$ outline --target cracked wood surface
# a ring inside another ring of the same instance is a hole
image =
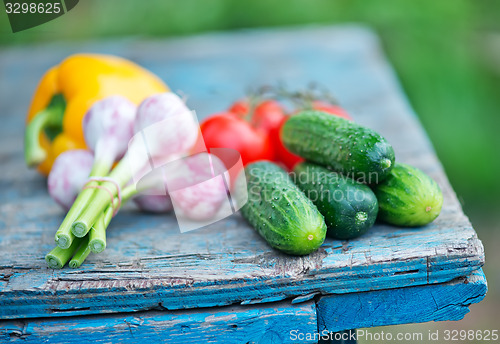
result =
[[[229,306],[216,309],[201,309],[197,310],[160,312],[156,311],[94,316],[14,320],[0,322],[0,342],[40,343],[49,340],[58,343],[82,343],[82,337],[88,343],[165,343],[174,344],[197,343],[257,343],[261,344],[282,343],[297,343],[291,331],[299,329],[301,333],[317,334],[316,304],[312,301],[293,306],[286,302],[275,303],[262,306]],[[317,341],[304,339],[299,343],[317,343]]]
[[[350,329],[433,321],[460,320],[468,313],[470,304],[479,302],[484,298],[487,291],[486,279],[481,269],[466,277],[462,277],[444,284],[411,287],[388,290],[380,290],[361,293],[353,293],[321,297],[317,304],[318,324],[318,329],[320,333],[325,330],[335,332]]]
[[[28,343],[38,343],[49,339],[59,342],[80,343],[83,336],[87,342],[105,343],[114,342],[135,343],[154,342],[183,343],[189,342],[210,343],[296,343],[298,339],[302,343],[315,343],[319,335],[324,335],[330,332],[372,326],[430,321],[451,320],[460,320],[468,311],[468,306],[472,303],[480,302],[486,293],[486,281],[480,269],[468,277],[456,279],[446,283],[367,292],[322,296],[316,304],[314,300],[304,300],[298,305],[289,304],[288,300],[260,305],[236,306],[169,311],[154,311],[71,317],[57,317],[34,319],[21,319],[0,321],[0,340]]]
[[[308,299],[308,295],[350,293],[440,283],[468,275],[484,264],[483,247],[470,223],[464,214],[427,137],[405,98],[391,69],[380,50],[378,41],[371,31],[355,26],[285,30],[257,30],[223,34],[209,34],[179,39],[149,41],[125,40],[3,49],[0,53],[0,159],[2,167],[0,205],[0,318],[47,317],[164,309],[174,309],[271,302],[289,298]],[[432,224],[423,228],[405,229],[378,224],[361,238],[344,242],[328,239],[318,251],[306,257],[290,257],[273,250],[242,219],[238,214],[203,229],[180,234],[173,215],[156,216],[138,213],[132,206],[125,209],[112,221],[108,234],[108,248],[101,254],[91,255],[81,269],[56,271],[45,268],[44,256],[54,245],[54,234],[64,215],[47,194],[45,180],[24,166],[22,148],[24,116],[31,94],[43,72],[69,54],[81,51],[117,54],[134,60],[156,73],[174,89],[189,95],[188,105],[197,110],[199,118],[225,108],[249,87],[281,81],[293,88],[303,87],[313,80],[329,87],[356,120],[382,133],[394,145],[397,160],[415,165],[436,179],[444,192],[444,204],[441,216]]]

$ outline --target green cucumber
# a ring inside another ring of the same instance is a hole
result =
[[[241,184],[242,175],[246,175],[246,185],[248,193],[248,202],[240,209],[243,216],[272,247],[291,255],[306,255],[318,249],[325,239],[327,229],[323,217],[315,206],[296,186],[285,171],[273,163],[265,161],[261,161],[246,165],[245,174],[242,173],[236,183]],[[235,188],[242,188],[239,184]]]
[[[374,187],[374,191],[377,197],[379,204],[379,219],[393,225],[404,226],[422,226],[431,222],[437,218],[441,210],[443,202],[443,196],[440,188],[434,180],[422,171],[414,167],[404,164],[397,163],[392,170],[387,178],[381,183]]]
[[[324,217],[328,228],[327,235],[337,239],[351,239],[360,236],[369,230],[373,225],[377,217],[378,209],[378,204],[376,196],[368,186],[345,177],[340,174],[311,163],[305,162],[295,166],[293,173],[293,177],[295,182],[308,198],[313,202]]]
[[[346,176],[368,184],[376,184],[384,179],[389,173],[395,161],[394,151],[392,147],[381,135],[370,129],[345,119],[319,111],[305,111],[289,118],[285,123],[280,134],[283,144],[292,152],[308,160],[325,166]]]

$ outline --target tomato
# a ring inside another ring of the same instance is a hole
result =
[[[286,117],[285,113],[283,108],[279,102],[274,100],[265,100],[256,106],[254,113],[251,119],[251,123],[257,128],[259,128],[269,133],[274,130],[279,128],[281,124]]]
[[[245,99],[234,102],[228,111],[236,117],[248,122],[251,127],[267,136],[270,147],[269,148],[272,152],[272,156],[267,154],[266,155],[265,159],[272,159],[274,160],[276,152],[275,147],[280,144],[279,131],[281,125],[287,117],[283,108],[278,101],[270,99],[264,100],[257,104],[253,110],[252,109],[248,100]],[[243,161],[244,165],[249,162],[247,158],[247,161]]]
[[[288,151],[280,139],[280,131],[288,117],[280,103],[273,99],[266,99],[258,103],[253,109],[248,99],[242,99],[233,103],[227,112],[216,114],[204,121],[201,125],[202,134],[207,148],[232,148],[239,151],[244,165],[257,160],[272,160],[291,170],[295,165],[304,159]],[[309,103],[309,108],[326,112],[351,120],[346,111],[339,106],[323,101],[315,100]]]
[[[237,150],[241,155],[243,165],[258,160],[273,160],[274,153],[267,133],[262,130],[253,127],[243,119],[237,117],[231,113],[225,112],[213,115],[202,122],[200,127],[206,148],[231,148]]]
[[[263,130],[268,133],[272,130],[278,128],[282,121],[286,116],[283,108],[278,101],[270,99],[262,101],[252,111],[248,100],[245,99],[234,102],[229,109],[229,111],[237,116],[246,120],[254,127]]]
[[[352,120],[352,119],[348,113],[341,107],[337,105],[331,104],[327,102],[318,100],[314,100],[313,102],[312,100],[312,107],[313,109],[333,114],[339,117],[346,118],[344,119]]]
[[[250,109],[249,101],[246,99],[242,99],[233,103],[228,110],[231,113],[243,118],[246,114],[247,115]]]

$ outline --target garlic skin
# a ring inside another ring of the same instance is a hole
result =
[[[123,156],[128,148],[128,144],[134,133],[134,124],[137,112],[137,107],[125,97],[117,95],[105,98],[94,103],[85,116],[82,123],[85,141],[88,148],[96,155],[96,161],[100,161],[104,160],[108,163],[118,160]]]
[[[190,148],[195,144],[200,130],[198,123],[194,114],[176,94],[169,92],[155,95],[148,97],[138,107],[134,130],[136,134],[142,132],[147,143],[149,154],[153,160],[157,160],[157,167],[161,163],[165,163],[171,160],[169,158],[175,155],[185,155]]]
[[[71,150],[64,152],[58,156],[53,165],[47,181],[49,195],[64,209],[68,211],[76,198],[78,194],[87,181],[93,164],[94,159],[93,154],[88,150]]]
[[[199,221],[206,221],[215,217],[222,205],[224,201],[228,201],[227,191],[227,187],[231,183],[224,181],[226,169],[224,164],[217,156],[205,152],[190,156],[178,161],[167,167],[166,175],[167,181],[167,185],[176,215],[190,220]]]

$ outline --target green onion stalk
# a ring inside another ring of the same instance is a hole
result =
[[[80,266],[91,252],[98,253],[103,251],[106,247],[106,230],[113,216],[113,209],[110,205],[99,217],[98,220],[89,233],[89,234],[82,238],[75,237],[69,248],[63,249],[57,246],[46,255],[45,259],[49,267],[55,269],[60,269],[73,257],[69,263],[69,267],[76,268]],[[129,186],[124,189],[122,197],[122,205],[132,198],[138,192],[134,186]]]

